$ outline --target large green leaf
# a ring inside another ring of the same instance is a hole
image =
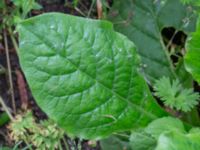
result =
[[[124,36],[114,31],[111,23],[104,21],[98,21],[56,13],[49,13],[23,21],[18,27],[20,44],[19,56],[21,65],[33,94],[38,104],[47,115],[54,120],[70,134],[84,138],[97,139],[104,137],[114,132],[127,130],[139,126],[144,126],[152,120],[163,115],[162,111],[153,99],[144,80],[138,72],[140,62],[136,53],[134,44]]]
[[[187,52],[185,56],[185,66],[188,72],[189,72],[193,75],[194,79],[200,83],[200,19],[199,19],[197,27],[196,32],[193,33],[191,37],[187,42],[186,48],[187,46]]]
[[[130,138],[130,145],[131,145],[133,150],[155,150],[155,148],[157,144],[157,142],[161,134],[164,133],[172,131],[176,131],[181,133],[185,133],[185,130],[182,122],[179,120],[175,118],[169,117],[163,117],[165,118],[160,118],[150,123],[146,128],[138,130],[139,131],[133,131]]]
[[[123,0],[114,1],[114,5],[110,13],[110,19],[114,24],[115,29],[120,32],[126,35],[135,43],[142,60],[143,65],[143,69],[148,80],[151,82],[163,76],[173,77],[177,76],[175,72],[175,69],[172,64],[166,47],[163,42],[161,32],[164,27],[173,27],[177,30],[182,30],[186,32],[193,30],[195,26],[195,15],[192,14],[191,9],[189,9],[177,0],[127,0],[126,2]]]
[[[155,120],[152,122],[146,127],[144,131],[149,134],[156,139],[158,139],[158,138],[163,132],[170,131],[177,131],[181,133],[185,133],[185,129],[183,123],[178,119],[170,117],[163,117],[165,118],[160,118],[156,120]]]
[[[192,128],[189,133],[187,133],[186,129],[181,121],[175,118],[169,117],[163,117],[165,118],[160,118],[152,122],[145,128],[142,131],[138,132],[133,132],[130,139],[130,146],[131,144],[133,150],[184,150],[199,150],[200,148],[200,142],[199,144],[200,136],[200,129],[198,128]]]
[[[155,150],[199,150],[200,148],[200,132],[185,134],[176,131],[172,131],[163,134],[159,137],[157,146]]]

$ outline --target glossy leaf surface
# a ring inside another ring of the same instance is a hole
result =
[[[56,13],[50,13],[42,15],[23,21],[18,27],[20,44],[19,55],[21,65],[33,94],[38,104],[47,115],[58,123],[68,134],[78,136],[82,138],[99,139],[109,135],[114,132],[127,130],[136,127],[145,125],[158,117],[163,115],[163,111],[159,107],[154,101],[143,78],[138,72],[140,62],[136,52],[134,44],[124,36],[114,31],[111,23],[104,21],[98,21]]]

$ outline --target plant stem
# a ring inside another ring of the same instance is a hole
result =
[[[11,69],[10,58],[9,54],[8,45],[7,34],[5,30],[4,29],[3,35],[4,33],[4,41],[6,54],[6,58],[8,71],[9,82],[10,88],[11,98],[13,111],[15,115],[16,113],[16,108],[15,99],[13,86],[12,77]]]
[[[0,63],[0,74],[4,74],[6,71],[6,70]]]
[[[12,41],[14,47],[17,52],[18,52],[19,47],[17,42],[13,34],[13,32],[11,28],[9,26],[8,30]]]
[[[178,32],[178,30],[176,30],[173,34],[166,47],[167,50],[169,50],[169,48],[171,45],[175,37]]]
[[[89,18],[91,13],[92,9],[94,6],[96,0],[92,0],[92,3],[88,12],[87,17],[88,18]]]
[[[62,139],[64,143],[66,150],[70,149],[68,147],[68,145],[66,141],[64,136]]]
[[[10,112],[8,108],[4,102],[1,96],[0,98],[0,102],[3,108],[8,115],[11,121],[12,120],[13,122],[14,118]]]
[[[28,147],[28,149],[33,150],[32,148],[32,144],[31,147],[27,140],[24,139],[24,141]]]
[[[170,55],[162,40],[162,35],[160,35],[160,42],[162,46],[166,56],[169,63],[169,66],[172,74],[175,79],[177,78],[177,74],[175,73],[175,69],[171,60]]]
[[[75,10],[81,14],[82,16],[86,17],[86,15],[77,7],[75,7]]]
[[[113,133],[113,135],[115,135],[120,136],[125,138],[129,138],[130,136],[126,134],[117,133]]]
[[[58,145],[59,149],[59,150],[63,150],[61,142],[61,140],[60,140]]]

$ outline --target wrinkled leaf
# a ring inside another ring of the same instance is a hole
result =
[[[97,21],[56,13],[50,13],[31,18],[24,21],[18,26],[20,45],[19,56],[21,65],[33,94],[38,104],[47,115],[58,123],[69,134],[78,136],[83,138],[98,139],[109,135],[114,132],[127,130],[139,126],[144,126],[151,121],[163,115],[163,111],[157,105],[152,98],[145,82],[138,72],[140,62],[136,53],[135,45],[124,36],[114,31],[111,23],[104,21]]]
[[[117,0],[119,1],[114,1],[114,5],[111,11],[110,15],[110,19],[114,24],[116,30],[126,35],[135,43],[139,53],[142,59],[143,70],[145,74],[148,81],[153,82],[157,79],[163,76],[170,77],[175,77],[176,75],[175,70],[169,57],[169,54],[166,47],[163,42],[161,32],[164,27],[173,27],[177,30],[182,30],[186,32],[194,30],[196,17],[192,12],[192,9],[188,8],[179,2],[179,0],[144,0],[146,1],[138,0],[127,0],[125,3],[124,0]]]
[[[190,72],[193,76],[195,80],[199,83],[200,83],[200,19],[199,19],[197,27],[196,32],[195,31],[187,42],[187,44],[186,48],[187,52],[185,56],[185,66],[188,72]]]
[[[171,132],[165,133],[160,136],[158,140],[158,144],[155,150],[199,150],[200,148],[200,132],[185,134],[179,132],[173,131]]]
[[[186,129],[181,121],[175,118],[169,117],[165,117],[153,121],[145,128],[142,131],[138,132],[133,132],[130,139],[130,146],[131,144],[133,150],[148,150],[148,148],[151,150],[199,150],[200,146],[199,142],[200,134],[200,129],[198,128],[192,128],[188,134],[186,130]]]
[[[145,132],[149,134],[155,138],[155,139],[159,139],[158,138],[163,132],[170,131],[177,131],[181,133],[185,133],[185,129],[183,123],[178,119],[170,117],[163,117],[165,118],[161,118],[156,120],[152,122],[145,128]]]
[[[137,130],[138,131],[133,131],[130,138],[130,144],[133,150],[155,150],[156,145],[157,147],[157,142],[161,134],[172,131],[176,131],[180,133],[185,133],[185,130],[183,124],[180,120],[170,117],[163,117],[165,118],[160,118],[151,122],[148,126],[143,129]]]

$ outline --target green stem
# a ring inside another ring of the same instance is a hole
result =
[[[12,42],[14,47],[17,52],[18,52],[19,49],[17,41],[14,36],[12,29],[9,27],[8,29]]]
[[[14,118],[10,112],[8,108],[4,102],[1,96],[0,98],[0,102],[3,108],[8,115],[11,121],[12,120],[13,122]]]
[[[24,139],[24,141],[28,147],[28,149],[33,150],[32,147],[32,145],[31,147],[27,140]]]
[[[96,0],[92,0],[92,3],[88,12],[87,17],[88,18],[89,18],[91,13],[92,9],[94,6]]]
[[[86,17],[86,15],[77,7],[75,7],[75,10],[81,14],[82,16]]]
[[[122,137],[127,138],[131,137],[127,134],[115,133],[113,135],[121,136]]]
[[[66,150],[68,150],[68,145],[64,136],[62,139],[64,143]]]
[[[163,48],[164,52],[166,56],[170,66],[169,66],[172,74],[175,79],[178,78],[176,72],[175,74],[175,69],[173,65],[171,60],[170,55],[162,40],[162,35],[160,35],[160,42]]]
[[[61,142],[61,139],[58,144],[59,148],[59,150],[63,150]]]

